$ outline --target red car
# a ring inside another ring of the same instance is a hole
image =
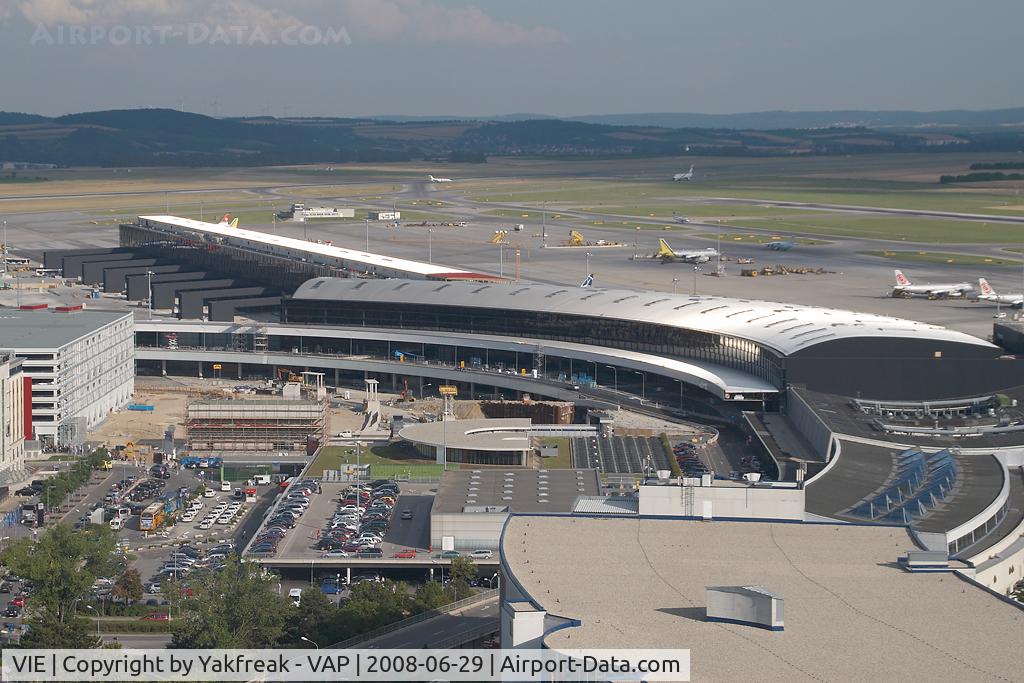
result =
[[[18,595],[9,602],[13,606],[21,608],[25,607],[27,599],[24,595]]]
[[[404,549],[394,553],[393,557],[397,559],[415,559],[417,555],[416,551],[412,549]]]
[[[170,617],[169,613],[152,613],[141,618],[141,620],[148,621],[169,621]]]

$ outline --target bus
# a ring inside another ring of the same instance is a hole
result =
[[[140,517],[140,529],[143,531],[154,531],[162,526],[164,519],[164,502],[157,502],[150,505],[143,510]]]
[[[62,269],[50,269],[40,268],[36,269],[35,273],[37,277],[60,277],[62,273]]]
[[[22,257],[7,256],[4,262],[8,265],[21,266],[26,266],[31,263],[30,259]]]

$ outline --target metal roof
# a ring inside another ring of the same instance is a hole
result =
[[[392,280],[350,280],[338,278],[314,278],[301,285],[294,294],[294,299],[314,299],[457,306],[545,312],[650,323],[747,339],[787,355],[821,342],[860,337],[904,337],[965,344],[994,348],[991,344],[978,338],[931,324],[879,315],[793,304],[712,296],[690,296],[648,291],[586,288],[537,284],[442,283]]]
[[[298,239],[167,215],[138,216],[140,220],[160,223],[169,228],[223,238],[236,245],[253,247],[258,245],[272,252],[280,249],[281,255],[290,256],[284,252],[291,250],[322,258],[309,259],[314,262],[326,264],[330,259],[345,260],[371,267],[391,269],[405,272],[412,276],[441,279],[452,278],[494,277],[444,265],[432,264],[397,258]]]
[[[36,310],[12,309],[0,309],[0,348],[9,349],[23,353],[36,349],[41,350],[53,350],[66,346],[110,324],[124,320],[130,323],[133,319],[132,313],[93,310],[60,311],[48,308]],[[130,337],[133,333],[125,333]]]
[[[443,473],[433,505],[431,514],[476,513],[518,513],[541,512],[566,513],[572,510],[576,499],[581,496],[592,497],[599,493],[599,479],[596,469],[536,470],[508,467],[467,470],[450,470]]]

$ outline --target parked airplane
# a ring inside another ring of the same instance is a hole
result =
[[[965,293],[973,291],[973,287],[968,283],[915,285],[899,270],[894,270],[896,283],[892,290],[891,296],[909,298],[915,295],[923,295],[931,299],[955,297],[962,297]]]
[[[672,176],[673,181],[689,181],[693,180],[694,174],[694,167],[695,166],[691,165],[688,172],[684,173],[677,173]]]
[[[1020,308],[1024,307],[1024,294],[998,294],[987,281],[985,278],[979,278],[979,292],[978,299],[995,303],[1009,305],[1016,308]]]
[[[239,219],[237,217],[233,218],[229,214],[225,214],[222,218],[218,225],[220,227],[225,227],[238,228],[239,223]]]
[[[718,250],[711,248],[706,248],[701,250],[685,251],[676,251],[672,249],[664,239],[659,239],[659,251],[654,255],[664,263],[678,262],[691,263],[705,263],[719,256]]]
[[[685,224],[690,222],[688,217],[677,214],[677,212],[673,211],[672,214],[673,221],[677,223]]]
[[[428,176],[429,181],[433,183],[448,183],[452,182],[452,178],[435,177],[429,174]]]
[[[766,244],[766,248],[770,250],[781,251],[788,251],[794,248],[797,244],[795,240],[787,240],[783,241],[771,241]]]
[[[594,274],[589,274],[582,282],[580,285],[581,288],[589,288],[593,286],[594,280]]]

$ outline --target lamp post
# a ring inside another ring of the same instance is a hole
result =
[[[694,266],[693,271],[693,295],[696,296],[697,294],[697,274],[702,270],[700,266]]]
[[[497,246],[499,247],[499,278],[503,278],[503,244],[499,242]]]
[[[369,239],[369,222],[368,218],[364,219],[365,229],[365,251],[369,252],[369,245],[368,247]]]
[[[96,622],[96,632],[98,638],[100,635],[100,625],[98,617],[96,616],[93,617]],[[95,609],[90,605],[86,604],[85,608],[95,613]]]
[[[320,649],[318,644],[305,636],[300,636],[300,640],[313,644],[317,651]]]
[[[432,265],[432,236],[433,230],[432,228],[428,228],[428,263]]]
[[[148,317],[151,321],[152,318],[153,302],[152,277],[155,273],[153,271],[147,270],[148,300]]]
[[[2,254],[4,270],[5,277],[8,273],[7,256],[8,252],[7,235],[7,220],[3,220],[3,245]]]
[[[586,268],[585,277],[588,277],[590,274],[590,260],[591,254],[590,252],[586,252],[585,257],[586,255]]]
[[[645,373],[633,370],[634,374],[638,374],[641,378],[642,384],[641,403],[645,402]]]
[[[607,367],[613,370],[614,389],[617,393],[617,368],[614,368],[616,367],[609,365],[604,366]]]
[[[428,383],[428,384],[421,385],[420,398],[421,402],[424,398],[424,392],[425,388],[429,387],[434,385],[432,383]]]
[[[546,247],[546,202],[542,202],[542,247]]]

